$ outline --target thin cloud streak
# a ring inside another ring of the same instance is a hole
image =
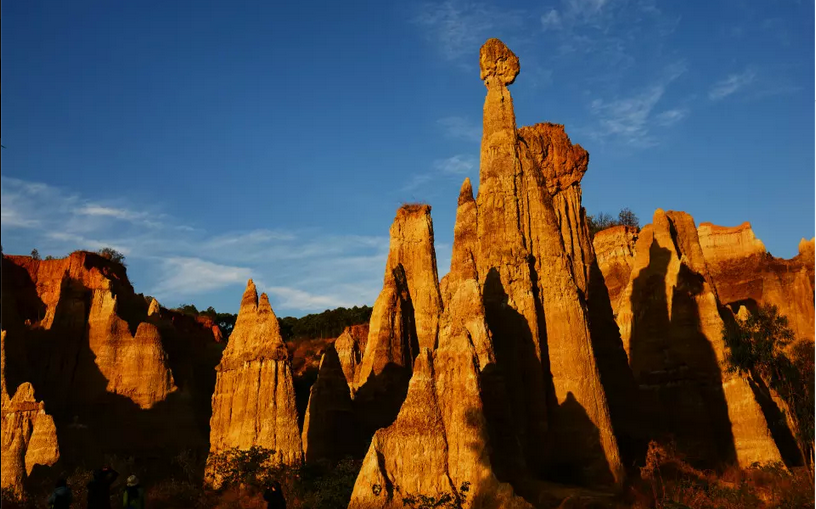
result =
[[[411,21],[424,29],[429,40],[433,42],[446,60],[452,61],[471,53],[489,37],[494,36],[497,31],[506,28],[519,28],[523,26],[525,15],[520,11],[510,11],[499,9],[486,4],[461,0],[449,0],[439,4],[425,4]]]
[[[612,139],[619,140],[629,145],[642,148],[654,146],[657,142],[652,133],[654,127],[668,127],[678,122],[687,116],[688,110],[681,108],[670,109],[655,115],[651,113],[663,97],[668,86],[686,72],[686,65],[681,61],[667,67],[664,71],[664,76],[652,85],[631,96],[608,101],[598,98],[594,99],[589,106],[590,111],[597,120],[595,126],[584,131],[596,139]]]
[[[452,116],[439,119],[437,123],[443,127],[447,136],[451,138],[474,142],[480,142],[482,135],[482,126],[464,117]]]
[[[753,82],[756,76],[756,72],[750,68],[739,74],[732,74],[714,84],[709,92],[709,99],[713,101],[719,101],[731,95],[744,88]]]

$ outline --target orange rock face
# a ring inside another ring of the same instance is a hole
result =
[[[725,346],[722,337],[723,325],[716,290],[711,279],[693,220],[688,214],[657,209],[651,224],[643,228],[638,236],[629,283],[619,301],[618,321],[633,373],[639,385],[644,432],[651,438],[674,437],[680,450],[693,462],[709,467],[728,462],[746,466],[754,462],[780,461],[781,457],[762,411],[747,381],[739,376],[725,372],[722,366]]]
[[[613,312],[617,314],[620,304],[620,298],[628,284],[635,256],[635,245],[638,233],[636,228],[625,226],[616,226],[596,233],[593,243],[597,261],[604,278]]]
[[[339,337],[335,340],[334,345],[343,373],[350,388],[353,387],[356,374],[361,363],[369,332],[369,325],[367,324],[348,326]]]
[[[273,464],[296,465],[302,462],[302,449],[291,369],[287,349],[281,337],[278,321],[265,294],[258,296],[254,283],[249,280],[234,329],[217,370],[215,391],[212,397],[212,417],[210,421],[210,455],[233,448],[245,450],[258,446],[274,450]],[[216,486],[220,484],[220,480],[208,474],[208,479]]]
[[[1,453],[2,465],[0,471],[3,489],[9,489],[18,495],[22,493],[23,483],[27,475],[31,473],[34,465],[53,465],[59,458],[59,449],[55,424],[52,417],[45,412],[43,402],[39,402],[35,399],[32,385],[26,382],[19,386],[12,397],[9,396],[6,385],[5,368],[5,343],[6,331],[1,331],[0,351],[2,355],[0,375],[2,382],[2,422],[0,426],[2,449]]]
[[[753,309],[759,305],[770,304],[778,307],[780,314],[786,316],[797,338],[814,341],[814,278],[813,239],[809,242],[803,239],[799,247],[799,255],[790,260],[776,258],[767,253],[764,244],[756,238],[749,223],[729,228],[701,222],[698,229],[701,246],[712,278],[722,303],[733,306],[736,312],[741,304]]]

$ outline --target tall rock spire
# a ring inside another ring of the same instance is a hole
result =
[[[216,388],[212,398],[212,410],[210,444],[210,456],[232,448],[246,450],[256,446],[274,450],[273,464],[298,465],[303,457],[292,375],[287,350],[281,336],[278,322],[265,293],[259,297],[253,281],[249,280],[243,296],[236,324],[217,370]],[[221,481],[208,471],[208,481],[218,485]]]
[[[580,194],[563,204],[560,216],[553,204],[553,195],[579,181],[586,169],[587,153],[579,146],[572,146],[561,127],[546,123],[517,131],[512,99],[507,86],[513,82],[519,71],[518,59],[500,40],[490,38],[480,50],[481,75],[487,89],[484,110],[479,193],[477,200],[478,233],[477,272],[484,289],[484,300],[488,325],[493,335],[497,362],[505,376],[511,396],[517,434],[527,453],[527,464],[542,473],[569,468],[588,484],[621,482],[623,473],[607,401],[590,335],[586,303],[586,270],[582,261],[591,254],[580,209]]]

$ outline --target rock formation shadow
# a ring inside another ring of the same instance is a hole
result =
[[[394,270],[394,278],[402,296],[399,300],[400,308],[402,339],[402,363],[388,362],[379,373],[372,372],[364,383],[356,390],[353,401],[354,412],[357,417],[358,429],[356,440],[364,442],[363,455],[377,429],[388,427],[395,421],[408,392],[408,387],[413,371],[413,364],[419,351],[419,345],[413,304],[407,285],[407,279],[402,265],[398,265]]]
[[[335,462],[349,455],[356,458],[364,456],[368,444],[363,442],[358,435],[359,428],[355,415],[348,385],[345,378],[337,351],[331,347],[326,349],[320,367],[320,377],[312,390],[309,405],[310,422],[305,442],[307,444],[305,460],[308,464],[323,459]]]
[[[620,332],[615,319],[606,283],[596,260],[593,260],[589,274],[588,317],[592,344],[604,391],[607,397],[613,427],[624,466],[628,468],[633,466],[637,459],[645,456],[648,443],[638,439],[635,430],[639,421],[638,389],[622,342]]]
[[[90,310],[91,293],[78,282],[67,278],[63,280],[62,296],[56,307],[51,329],[23,328],[7,336],[7,346],[24,350],[27,366],[25,377],[33,385],[37,399],[45,403],[46,412],[52,415],[55,421],[60,449],[60,468],[71,466],[97,467],[108,455],[139,456],[145,458],[167,458],[186,450],[201,450],[206,454],[209,433],[201,433],[201,429],[208,429],[209,419],[194,411],[195,406],[189,391],[177,390],[148,409],[142,409],[128,397],[107,391],[108,381],[95,363],[96,357],[90,347],[86,324]]]
[[[512,458],[520,446],[524,461],[529,468],[537,471],[541,469],[544,446],[543,435],[546,430],[546,416],[542,415],[546,402],[554,398],[551,378],[543,380],[549,372],[538,358],[531,329],[525,317],[508,304],[508,297],[497,268],[491,268],[486,277],[484,288],[485,319],[493,336],[497,373],[490,372],[486,375],[488,386],[485,395],[486,413],[492,421],[507,407],[512,427],[508,427],[508,420],[490,423],[488,427],[494,434],[490,437],[498,446],[494,448],[493,455],[497,470],[503,474],[511,472],[518,467],[517,461]],[[506,402],[502,401],[501,378],[504,382]],[[545,391],[545,387],[550,387],[551,399]],[[546,359],[546,353],[541,351],[542,359]],[[537,316],[543,316],[543,310]],[[515,433],[515,440],[510,434]]]
[[[544,478],[564,484],[587,486],[598,484],[612,486],[616,482],[608,464],[604,460],[605,456],[600,431],[592,421],[584,408],[576,399],[572,392],[568,392],[564,402],[550,408],[551,431],[547,438],[551,445],[547,450],[553,452],[553,457],[548,460]],[[559,430],[567,431],[559,434]]]
[[[703,292],[704,278],[681,263],[670,306],[666,294],[666,280],[672,253],[652,240],[649,265],[635,278],[631,300],[633,319],[630,346],[630,363],[634,377],[639,385],[643,420],[641,432],[644,441],[673,439],[692,465],[701,468],[718,468],[736,462],[735,444],[722,385],[720,368],[712,346],[701,330],[700,318],[695,296]]]

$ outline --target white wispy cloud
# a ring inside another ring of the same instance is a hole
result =
[[[433,166],[436,169],[445,174],[452,175],[465,175],[476,167],[477,161],[474,156],[459,154],[451,157],[434,161]]]
[[[723,99],[733,94],[747,86],[753,82],[757,74],[753,69],[749,68],[741,73],[735,74],[731,74],[713,85],[709,92],[709,99],[716,101]]]
[[[233,307],[238,307],[243,286],[251,276],[261,288],[266,285],[276,311],[284,315],[325,309],[329,307],[372,304],[381,288],[383,271],[389,244],[387,230],[380,236],[327,232],[317,228],[296,230],[265,229],[222,231],[213,236],[204,227],[191,227],[166,214],[153,204],[109,205],[126,201],[113,196],[105,203],[49,185],[0,176],[2,183],[2,234],[5,248],[27,253],[33,247],[37,247],[43,256],[48,254],[60,256],[78,249],[94,250],[110,246],[126,255],[130,274],[136,274],[136,291],[155,295],[170,305],[180,302],[189,302],[197,296],[233,286],[237,289]],[[162,221],[150,225],[148,218],[160,217]]]
[[[662,77],[651,85],[630,96],[606,100],[597,97],[590,104],[590,111],[596,120],[596,126],[586,130],[588,134],[597,139],[611,138],[633,146],[646,147],[654,145],[656,141],[652,134],[654,126],[667,127],[681,120],[687,115],[688,111],[682,108],[674,108],[653,115],[653,111],[664,95],[667,87],[687,70],[684,62],[677,62],[666,67]]]
[[[628,1],[624,0],[562,0],[557,4],[548,6],[540,16],[540,29],[547,34],[548,44],[554,47],[556,56],[572,60],[579,54],[584,59],[592,59],[594,72],[602,75],[613,71],[618,73],[637,62],[635,55],[641,52],[645,43],[654,46],[659,46],[659,41],[675,31],[681,19],[666,16],[651,0]]]
[[[318,295],[305,291],[289,287],[273,286],[266,289],[267,293],[273,295],[286,302],[287,307],[313,311],[335,308],[349,305],[347,300],[341,297],[325,295]]]
[[[688,115],[688,110],[684,108],[678,109],[673,109],[665,111],[655,115],[655,120],[658,125],[666,127],[670,126],[678,122],[684,118]]]
[[[544,30],[554,30],[560,29],[562,24],[561,17],[559,13],[556,9],[551,9],[541,17],[541,22]]]
[[[459,179],[463,176],[467,175],[478,167],[478,160],[475,156],[466,154],[459,154],[446,158],[434,160],[431,164],[432,171],[414,174],[402,188],[403,192],[412,191],[430,183],[437,182],[441,180]]]
[[[457,139],[461,139],[467,141],[480,142],[482,134],[482,126],[478,123],[474,122],[467,118],[458,116],[451,116],[439,119],[437,123],[444,128],[445,134],[449,137]]]
[[[160,281],[151,292],[160,300],[178,294],[178,289],[182,287],[188,295],[193,295],[223,288],[230,285],[243,285],[252,276],[252,270],[248,268],[231,266],[219,264],[193,257],[173,257],[162,260]]]
[[[412,21],[425,30],[428,38],[432,41],[447,60],[454,60],[466,54],[475,55],[479,48],[486,38],[494,36],[498,30],[508,28],[518,28],[522,26],[525,18],[523,12],[497,8],[487,4],[465,0],[450,0],[437,4],[426,3]]]

